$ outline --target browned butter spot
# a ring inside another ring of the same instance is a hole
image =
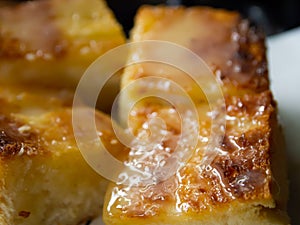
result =
[[[27,211],[20,211],[18,214],[20,217],[27,218],[29,217],[31,213]]]
[[[24,155],[22,154],[31,155],[36,155],[41,149],[40,142],[38,137],[36,133],[32,131],[23,131],[19,129],[25,125],[20,122],[6,116],[0,114],[0,158],[6,158],[17,155]]]

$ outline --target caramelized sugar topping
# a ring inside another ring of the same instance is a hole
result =
[[[0,155],[3,159],[11,156],[27,154],[25,155],[35,155],[42,150],[41,144],[37,134],[31,130],[31,127],[18,121],[4,115],[0,115]]]
[[[264,34],[254,26],[250,25],[248,21],[241,18],[238,13],[212,9],[204,7],[195,7],[189,8],[179,7],[173,8],[144,6],[138,13],[136,20],[136,25],[133,31],[132,41],[151,40],[163,40],[173,42],[188,48],[201,57],[224,83],[230,83],[236,86],[247,88],[259,92],[267,90],[269,83],[267,75],[267,65],[265,53],[266,51],[264,43]],[[149,74],[153,74],[153,69]],[[137,75],[133,74],[134,78]]]
[[[209,115],[207,115],[207,119],[200,121],[200,128],[199,139],[196,151],[193,156],[184,167],[171,178],[156,185],[149,185],[142,188],[118,185],[113,188],[109,204],[107,209],[111,215],[118,214],[127,217],[144,217],[167,213],[170,208],[172,212],[176,213],[205,211],[237,199],[241,201],[252,200],[262,200],[271,198],[270,187],[271,182],[270,157],[270,128],[269,119],[274,110],[271,93],[268,91],[260,94],[252,95],[246,95],[242,97],[230,96],[226,96],[227,108],[227,124],[225,137],[218,150],[218,155],[211,163],[207,164],[203,163],[204,151],[209,137],[210,123]],[[157,115],[161,115],[165,113],[165,108],[161,112],[158,108]],[[164,143],[164,150],[168,147],[168,143]],[[175,141],[176,133],[173,133]]]

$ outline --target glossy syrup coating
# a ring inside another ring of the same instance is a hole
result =
[[[170,178],[157,184],[140,187],[117,184],[111,184],[106,196],[104,212],[104,221],[108,224],[193,224],[289,224],[288,218],[281,203],[286,201],[286,174],[277,171],[284,170],[284,146],[280,129],[276,118],[277,106],[270,91],[264,41],[264,35],[257,29],[241,18],[237,13],[203,7],[186,8],[182,7],[144,6],[137,13],[135,26],[131,34],[131,41],[150,40],[167,40],[184,46],[201,56],[213,72],[222,88],[226,105],[226,122],[225,135],[222,142],[215,150],[217,155],[212,162],[205,163],[207,145],[210,138],[212,117],[219,114],[211,111],[203,93],[185,84],[185,80],[179,79],[176,72],[172,73],[167,68],[160,69],[152,64],[139,64],[126,69],[122,78],[122,87],[137,79],[150,76],[160,76],[179,82],[193,99],[200,116],[198,142],[193,155],[185,166]],[[137,135],[147,133],[149,120],[154,117],[162,117],[166,124],[165,139],[157,148],[153,148],[151,154],[140,167],[144,168],[152,162],[159,162],[157,158],[164,159],[171,155],[174,148],[178,142],[181,131],[180,118],[175,108],[169,105],[159,104],[155,101],[147,100],[133,109],[129,118]],[[136,90],[125,94],[121,102],[121,108],[127,108],[125,104],[142,90]],[[133,149],[128,160],[140,159],[142,153]],[[143,54],[142,48],[131,55]]]
[[[271,179],[270,156],[270,117],[274,110],[271,93],[267,91],[254,96],[234,97],[231,96],[227,98],[227,121],[226,134],[220,147],[218,155],[211,164],[207,165],[202,162],[204,150],[210,137],[210,119],[208,115],[204,121],[202,117],[200,124],[199,142],[194,154],[186,166],[179,171],[175,176],[167,180],[156,185],[152,185],[142,188],[137,187],[117,186],[112,189],[112,197],[108,203],[111,215],[118,214],[128,217],[153,216],[169,213],[167,209],[171,207],[174,213],[203,212],[214,208],[214,205],[219,205],[222,203],[228,203],[237,199],[240,201],[247,200],[251,200],[260,201],[267,205],[273,205],[270,190]],[[170,109],[160,109],[155,112],[149,113],[158,117],[166,116],[166,111],[169,111],[170,122],[167,130],[171,133],[167,140],[161,144],[162,149],[157,149],[152,156],[162,155],[162,151],[171,154],[181,129],[174,122],[177,116],[172,114]],[[134,150],[131,150],[131,157],[136,159],[138,156]],[[145,122],[143,124],[147,123],[147,118],[144,118]],[[166,158],[171,155],[164,154]],[[139,132],[144,130],[142,127]]]

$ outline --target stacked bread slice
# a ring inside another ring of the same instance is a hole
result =
[[[200,117],[198,139],[193,155],[183,167],[172,176],[152,184],[143,185],[115,183],[111,184],[106,196],[104,211],[104,221],[110,225],[149,224],[207,225],[218,224],[230,225],[241,224],[290,224],[285,211],[287,196],[287,178],[285,173],[284,144],[280,127],[277,120],[277,108],[270,91],[264,41],[264,37],[261,32],[240,17],[237,13],[202,7],[186,8],[182,7],[146,6],[139,10],[131,36],[132,42],[151,40],[167,41],[178,44],[194,52],[205,61],[213,73],[222,91],[226,105],[226,126],[222,142],[215,149],[217,155],[210,161],[203,160],[207,155],[206,147],[211,137],[212,118],[219,114],[211,110],[204,94],[186,79],[182,78],[182,73],[165,65],[160,65],[154,62],[148,62],[131,65],[125,71],[122,78],[121,115],[129,110],[128,105],[144,92],[147,85],[157,87],[149,82],[132,89],[127,88],[136,81],[154,76],[162,79],[163,84],[159,84],[158,92],[171,92],[167,85],[171,80],[182,86],[193,101]],[[151,149],[151,157],[146,157],[146,161],[141,161],[139,168],[146,168],[151,161],[159,163],[167,162],[164,157],[171,157],[176,144],[180,144],[177,137],[187,128],[180,126],[180,120],[187,119],[185,115],[181,118],[173,105],[159,102],[151,97],[133,106],[129,115],[120,117],[124,124],[132,124],[137,135],[145,133],[151,136],[150,121],[154,118],[163,119],[166,125],[161,131],[167,133],[156,148]],[[128,59],[141,58],[146,54],[159,54],[160,49],[134,48]],[[131,162],[142,159],[141,154],[150,153],[139,150],[144,148],[142,144],[138,144],[130,151]],[[182,61],[191,59],[178,56]],[[158,161],[156,156],[161,157]]]
[[[45,0],[47,1],[30,2],[17,5],[13,7],[4,7],[0,9],[0,46],[1,50],[0,55],[1,62],[0,64],[1,82],[32,84],[60,87],[76,87],[79,80],[86,69],[94,60],[107,51],[119,45],[124,43],[125,39],[121,27],[116,21],[112,13],[104,1],[90,0],[88,2],[80,0]]]
[[[100,215],[107,181],[94,171],[86,162],[80,152],[75,141],[72,123],[72,105],[75,88],[80,78],[89,65],[98,57],[110,49],[124,43],[125,39],[121,28],[104,2],[96,0],[46,0],[22,3],[18,5],[0,8],[0,162],[0,223],[4,225],[15,225],[19,224],[36,225],[74,225],[87,222]],[[123,145],[116,143],[109,116],[97,111],[95,119],[99,133],[104,143],[113,151],[117,152],[123,150]]]

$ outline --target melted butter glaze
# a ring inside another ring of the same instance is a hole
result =
[[[193,156],[187,164],[171,178],[156,185],[150,185],[143,188],[118,185],[113,187],[111,197],[107,209],[110,216],[133,217],[145,217],[154,216],[171,212],[175,214],[193,212],[202,212],[232,201],[237,199],[243,201],[254,199],[269,199],[271,194],[270,190],[271,176],[269,156],[270,152],[270,127],[269,122],[270,116],[274,109],[272,96],[269,91],[260,94],[252,95],[245,95],[244,97],[228,96],[226,98],[228,119],[227,120],[229,124],[226,129],[226,134],[224,140],[219,149],[219,154],[211,164],[207,165],[202,163],[203,153],[209,137],[210,119],[208,115],[206,120],[200,120],[201,126],[199,137],[199,141],[196,151]],[[162,109],[158,107],[156,115],[161,116],[166,109]]]

